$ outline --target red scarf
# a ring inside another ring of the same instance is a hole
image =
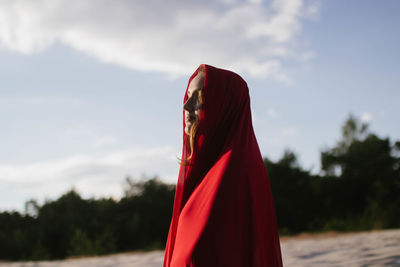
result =
[[[164,267],[211,267],[215,266],[222,267],[282,266],[281,251],[275,212],[268,175],[254,134],[251,117],[249,91],[246,83],[237,73],[207,65],[202,65],[205,69],[205,78],[203,92],[203,102],[195,145],[190,165],[181,165],[176,190],[172,218],[165,252]],[[183,141],[182,160],[189,156],[188,139],[183,130]],[[187,88],[199,70],[200,66],[190,77]],[[187,100],[187,90],[183,102]]]

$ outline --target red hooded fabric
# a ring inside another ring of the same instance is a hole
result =
[[[172,217],[165,252],[164,267],[210,267],[217,266],[221,267],[282,266],[281,251],[275,212],[269,180],[253,130],[248,87],[245,81],[236,73],[203,64],[193,73],[189,80],[184,99],[184,104],[187,99],[187,90],[191,81],[196,75],[201,66],[205,69],[205,78],[203,92],[203,102],[198,131],[191,163],[185,166],[181,165],[177,183]],[[187,137],[183,130],[183,142],[182,159],[188,158],[190,152]]]

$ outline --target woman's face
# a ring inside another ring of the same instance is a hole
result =
[[[185,115],[185,133],[189,136],[192,125],[199,120],[202,104],[199,97],[202,89],[204,85],[204,72],[199,72],[192,80],[189,85],[187,92],[188,98],[184,105]]]

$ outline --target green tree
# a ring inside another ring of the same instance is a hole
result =
[[[314,192],[313,192],[311,176],[309,171],[302,170],[298,162],[296,154],[288,149],[285,149],[283,156],[275,163],[264,157],[264,162],[270,179],[271,189],[273,194],[279,228],[281,234],[291,234],[306,230],[311,227],[313,215],[316,211],[316,207],[314,201]]]
[[[70,241],[70,247],[69,245],[68,255],[72,256],[91,255],[96,254],[96,249],[95,244],[91,241],[86,232],[78,228],[74,230],[74,233]]]
[[[345,122],[342,127],[342,139],[332,148],[321,152],[321,163],[322,169],[327,176],[334,176],[338,178],[336,194],[341,197],[334,198],[341,214],[335,214],[336,218],[340,215],[353,223],[355,227],[364,229],[388,227],[392,227],[400,222],[399,212],[400,182],[398,148],[397,142],[393,145],[388,138],[380,138],[374,134],[368,131],[369,125],[361,122],[350,114],[349,118]]]

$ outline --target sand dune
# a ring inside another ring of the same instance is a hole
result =
[[[328,233],[313,235],[303,234],[298,236],[286,238],[281,239],[284,266],[294,266],[298,267],[307,266],[344,266],[348,267],[357,266],[400,266],[400,229],[392,230],[342,234],[334,233]],[[17,262],[1,262],[0,266],[9,267],[86,267],[90,266],[103,267],[161,267],[164,255],[163,251],[155,251],[151,252],[138,252],[124,253],[95,257],[75,258],[59,261]]]

